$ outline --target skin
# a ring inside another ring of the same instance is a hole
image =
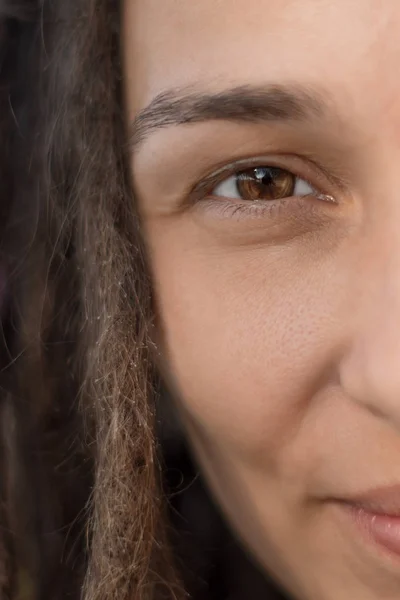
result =
[[[400,79],[397,75],[400,56],[400,3],[375,0],[209,0],[125,0],[123,22],[127,120],[131,122],[163,91],[179,88],[211,93],[237,86],[299,85],[324,102],[324,108],[310,119],[250,122],[223,119],[170,126],[150,132],[132,151],[132,176],[149,251],[166,369],[196,454],[212,490],[239,536],[259,561],[298,600],[395,600],[400,594],[400,560],[364,539],[334,499],[350,498],[369,489],[400,483],[400,218],[399,177],[400,149]],[[209,190],[193,198],[189,190],[219,168],[244,159],[256,159],[258,165],[277,165],[310,182],[320,195],[275,202],[273,210],[253,209],[232,210],[239,200],[217,197]]]

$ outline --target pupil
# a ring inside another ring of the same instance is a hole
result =
[[[278,170],[271,168],[255,168],[254,173],[255,177],[259,183],[269,186],[274,183],[274,178],[278,177]]]

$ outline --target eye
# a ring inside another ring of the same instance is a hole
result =
[[[253,168],[241,171],[232,175],[219,183],[212,191],[210,195],[217,197],[221,197],[251,202],[279,200],[295,196],[299,197],[312,195],[319,196],[320,194],[308,183],[287,170],[275,167],[266,166]]]

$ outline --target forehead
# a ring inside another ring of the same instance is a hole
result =
[[[323,82],[327,88],[339,83],[345,88],[354,82],[362,92],[362,85],[371,88],[371,83],[378,75],[398,91],[398,77],[393,78],[400,56],[400,2],[376,0],[247,0],[125,0],[123,26],[127,76],[135,92],[134,103],[139,108],[167,88],[174,88],[196,84],[214,88],[245,83],[262,84],[269,81],[282,83],[295,80],[312,84]]]

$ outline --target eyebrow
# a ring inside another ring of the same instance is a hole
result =
[[[266,87],[259,87],[246,85],[232,88],[216,93],[190,92],[179,90],[168,90],[155,97],[148,106],[141,110],[131,125],[129,135],[129,144],[132,149],[136,149],[148,136],[156,131],[172,126],[218,120],[253,123],[270,122],[304,121],[322,117],[327,111],[327,103],[322,94],[316,90],[298,86],[270,85]]]

